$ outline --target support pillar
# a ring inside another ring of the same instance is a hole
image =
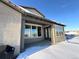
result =
[[[55,27],[53,24],[51,27],[51,43],[52,45],[56,44],[56,38]]]

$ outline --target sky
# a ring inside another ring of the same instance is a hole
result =
[[[33,7],[37,9],[46,16],[46,18],[50,19],[51,20],[57,21],[58,23],[62,23],[66,25],[65,30],[79,30],[79,0],[10,0],[15,4],[20,5]]]

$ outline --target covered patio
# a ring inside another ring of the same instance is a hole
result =
[[[55,32],[52,30],[51,29],[53,28],[53,24],[44,20],[41,20],[41,19],[29,16],[27,17],[23,15],[22,20],[22,30],[21,34],[22,32],[21,36],[22,34],[22,39],[21,43],[22,47],[21,45],[23,51],[24,50],[30,48],[28,47],[39,46],[47,46],[52,45],[50,44],[54,41],[52,40],[53,38],[53,33],[51,32]],[[50,34],[52,33],[52,35]],[[23,49],[23,48],[24,48],[25,49]]]
[[[40,41],[35,43],[27,44],[23,45],[25,46],[25,51],[29,52],[26,54],[29,55],[30,55],[41,50],[46,48],[50,46],[51,45],[51,41],[45,40]]]
[[[23,50],[24,52],[24,50],[29,48],[30,47],[38,46],[39,48],[39,46],[43,47],[41,46],[45,47],[46,45],[46,47],[52,44],[56,44],[56,42],[58,42],[62,40],[63,40],[64,36],[64,25],[59,24],[55,22],[51,22],[51,21],[45,18],[35,17],[31,15],[27,15],[27,18],[26,15],[22,15],[22,25],[21,38],[21,50]],[[57,32],[56,31],[60,32],[60,34],[59,32],[57,37],[57,33]]]

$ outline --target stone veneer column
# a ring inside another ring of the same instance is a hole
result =
[[[51,44],[56,44],[55,40],[56,42],[56,38],[55,27],[53,24],[51,27]]]

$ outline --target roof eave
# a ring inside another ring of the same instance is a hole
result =
[[[33,9],[35,10],[44,17],[46,17],[40,12],[38,12],[40,11],[33,7],[29,7],[23,6],[21,7]]]
[[[51,23],[52,23],[62,26],[67,26],[62,24],[61,24],[50,20],[43,17],[42,17],[32,14],[24,12],[19,8],[17,7],[19,6],[15,6],[17,5],[10,3],[12,2],[7,2],[3,0],[0,1],[2,2],[8,6],[21,13],[24,15],[27,15],[32,16],[37,18],[42,19],[45,21],[47,21]]]

